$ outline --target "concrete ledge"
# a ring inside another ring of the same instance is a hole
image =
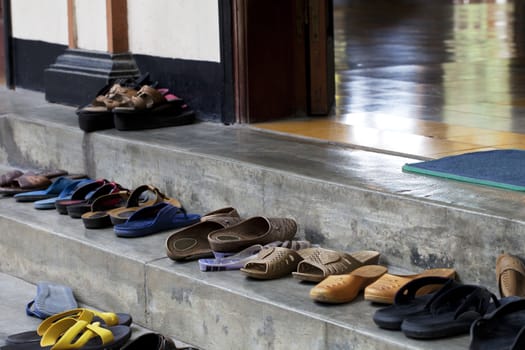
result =
[[[130,188],[146,183],[156,185],[170,195],[178,198],[191,211],[202,213],[229,205],[236,207],[243,216],[263,215],[293,217],[299,222],[299,236],[332,249],[351,251],[374,248],[382,253],[382,261],[391,266],[412,271],[435,267],[455,267],[463,282],[482,284],[496,292],[495,263],[497,255],[503,251],[521,255],[521,238],[525,230],[525,210],[521,193],[400,172],[402,165],[414,159],[342,147],[277,135],[242,126],[227,126],[211,123],[133,132],[110,130],[86,134],[77,127],[74,108],[46,103],[40,93],[3,91],[0,95],[1,130],[0,135],[0,158],[11,166],[43,167],[48,166],[65,168],[73,172],[84,172],[91,176],[113,179]]]
[[[117,238],[111,230],[85,230],[81,222],[59,214],[55,211],[37,211],[28,203],[17,203],[11,198],[1,198],[0,203],[0,271],[33,283],[43,280],[59,281],[72,287],[80,302],[102,309],[129,312],[139,325],[165,334],[169,334],[182,341],[207,349],[354,349],[363,348],[386,349],[464,349],[468,344],[468,336],[438,341],[422,342],[407,339],[400,333],[380,330],[371,322],[375,307],[361,299],[351,304],[328,307],[314,303],[307,296],[312,285],[299,282],[291,277],[270,281],[257,281],[246,278],[238,271],[200,273],[197,262],[177,263],[165,257],[164,242],[170,232],[136,239]]]

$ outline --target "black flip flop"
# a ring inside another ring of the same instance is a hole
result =
[[[416,279],[407,283],[396,293],[393,304],[382,308],[378,310],[374,313],[373,320],[380,328],[395,330],[400,330],[403,320],[408,317],[425,314],[429,313],[431,303],[444,293],[451,289],[461,284],[453,279],[434,276],[429,276]],[[429,285],[443,285],[440,289],[433,293],[420,296],[416,296],[419,289]]]
[[[507,303],[501,306],[492,313],[474,322],[470,330],[471,336],[471,340],[470,349],[475,350],[484,350],[503,349],[514,350],[523,349],[523,344],[525,344],[525,299],[520,299],[515,301]]]
[[[447,291],[434,300],[428,313],[409,317],[402,322],[401,329],[407,337],[419,339],[434,339],[454,336],[468,333],[473,322],[500,306],[500,302],[495,295],[483,287],[472,285],[461,285]]]

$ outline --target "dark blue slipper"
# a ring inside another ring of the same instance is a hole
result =
[[[117,236],[122,237],[141,237],[163,231],[180,228],[191,225],[200,221],[201,216],[197,214],[189,214],[183,209],[164,202],[162,202],[157,204],[140,209],[129,217],[125,223],[114,226],[114,230]]]

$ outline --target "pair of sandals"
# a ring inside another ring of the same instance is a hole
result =
[[[52,179],[61,176],[68,175],[67,171],[59,169],[55,170],[35,172],[30,171],[25,173],[20,170],[12,170],[0,175],[0,194],[7,196],[11,196],[27,192],[46,189],[53,183]]]
[[[5,350],[35,350],[45,348],[53,350],[78,349],[100,350],[111,348],[120,348],[131,338],[131,330],[130,326],[132,319],[130,315],[122,313],[100,312],[95,310],[83,308],[76,308],[53,315],[42,321],[36,330],[9,335],[6,340],[7,345],[1,348]]]
[[[78,117],[79,127],[86,132],[115,128],[119,130],[141,130],[189,124],[194,122],[195,114],[182,99],[170,93],[168,89],[157,89],[149,79],[148,73],[136,80],[130,79],[118,80],[111,86],[106,86],[90,104],[76,110]]]
[[[297,233],[297,224],[295,220],[290,218],[272,218],[261,216],[253,217],[243,220],[235,208],[225,207],[203,215],[200,222],[174,233],[168,237],[165,245],[167,256],[173,260],[178,261],[215,257],[220,258],[236,254],[252,246],[263,245],[278,241],[291,241]]]
[[[397,293],[393,304],[377,310],[374,314],[373,321],[381,328],[393,330],[401,330],[407,337],[417,339],[436,339],[471,333],[472,337],[471,349],[498,349],[502,347],[484,347],[488,342],[492,342],[495,335],[501,332],[514,332],[516,327],[507,328],[507,324],[499,322],[486,321],[508,314],[508,310],[515,310],[517,306],[525,308],[525,302],[516,297],[507,297],[499,299],[484,287],[475,285],[464,285],[453,279],[434,276],[428,276],[415,279],[403,286]],[[440,286],[435,292],[421,295],[417,295],[423,287]],[[525,312],[521,319],[525,322]],[[523,321],[521,327],[525,326]],[[509,320],[509,324],[514,321]]]

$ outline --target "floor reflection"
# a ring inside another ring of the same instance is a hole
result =
[[[262,128],[288,133],[424,158],[432,158],[478,150],[502,148],[525,148],[525,24],[525,1],[500,1],[368,0],[335,0],[334,21],[335,35],[336,102],[332,115],[325,118],[307,118],[255,125]]]

